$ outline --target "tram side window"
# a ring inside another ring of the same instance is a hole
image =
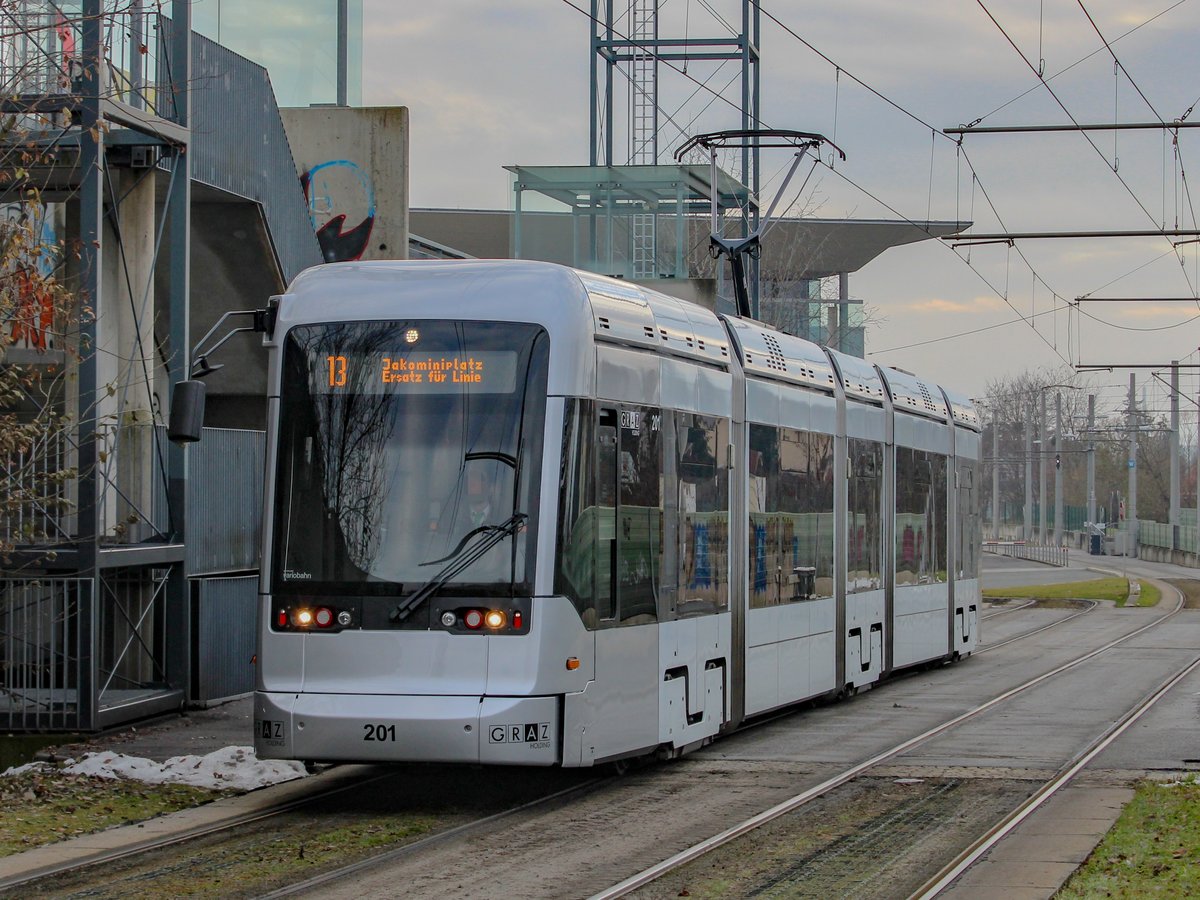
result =
[[[637,624],[658,621],[657,604],[663,557],[662,448],[662,415],[660,409],[599,406],[591,400],[568,401],[565,417],[559,485],[559,525],[554,589],[572,600],[589,630],[615,624]]]
[[[834,536],[833,438],[827,435],[763,425],[750,424],[750,483],[749,518],[750,606],[754,608],[832,596],[834,588],[833,546]]]
[[[677,411],[674,415],[675,465],[678,482],[677,574],[677,614],[682,615],[707,613],[725,609],[728,603],[728,554],[729,486],[727,459],[729,425],[728,420]]]
[[[957,513],[956,523],[958,539],[957,543],[956,580],[969,580],[979,578],[979,555],[981,551],[982,527],[979,505],[979,490],[976,483],[978,467],[974,461],[958,460]]]
[[[848,442],[850,473],[848,488],[847,561],[847,592],[852,593],[876,590],[882,587],[882,555],[883,539],[882,522],[883,448],[879,442],[851,438]]]
[[[773,497],[778,481],[779,459],[779,428],[751,423],[749,427],[749,441],[748,552],[750,608],[772,606],[779,602],[779,589],[773,574],[777,567],[778,549],[777,532],[771,536],[771,512],[777,505]]]
[[[598,444],[594,435],[596,419],[595,404],[587,400],[568,401],[565,413],[559,485],[559,521],[555,579],[555,591],[571,599],[587,627],[594,628],[597,622],[596,595],[596,557],[601,516],[596,497],[596,473]]]
[[[619,499],[617,511],[617,583],[619,618],[622,624],[640,624],[657,620],[657,596],[662,564],[662,473],[661,448],[662,414],[659,409],[644,407],[625,407],[620,410],[620,431],[618,445],[618,467]]]
[[[617,476],[619,464],[619,412],[614,409],[599,409],[596,430],[597,457],[596,478],[596,523],[594,551],[596,615],[599,620],[611,620],[616,616],[618,542],[617,537]]]
[[[896,489],[895,560],[897,585],[934,583],[947,581],[947,500],[946,485],[947,459],[945,455],[898,446],[896,450]]]

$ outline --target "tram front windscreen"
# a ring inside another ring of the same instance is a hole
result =
[[[272,589],[283,594],[398,597],[423,592],[436,577],[438,593],[460,596],[524,596],[531,592],[544,422],[549,338],[541,327],[524,323],[420,321],[311,324],[290,329],[284,343],[280,394]]]

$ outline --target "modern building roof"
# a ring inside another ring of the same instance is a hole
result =
[[[576,211],[614,207],[623,208],[635,205],[645,211],[678,212],[708,212],[713,188],[713,175],[709,165],[638,165],[630,166],[510,166],[503,167],[515,175],[518,192],[535,191],[551,198]],[[753,208],[756,202],[747,187],[718,168],[715,180],[719,205],[723,208]]]
[[[764,241],[762,268],[764,277],[781,277],[791,280],[818,278],[857,271],[889,248],[961,232],[970,226],[970,222],[797,218],[779,220],[769,231]],[[514,212],[503,210],[456,209],[411,209],[410,216],[412,231],[431,241],[479,258],[496,258],[512,255]],[[571,263],[570,227],[553,223],[570,217],[568,213],[542,213],[525,210],[525,229],[561,236],[559,252],[551,261]]]
[[[796,257],[799,271],[792,277],[819,278],[857,271],[889,248],[959,233],[970,226],[969,222],[796,218],[779,220],[764,239],[762,263],[764,272],[777,269],[790,254]]]

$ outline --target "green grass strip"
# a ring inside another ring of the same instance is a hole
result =
[[[1140,594],[1136,605],[1140,607],[1152,607],[1158,604],[1161,598],[1161,593],[1157,587],[1148,581],[1139,581],[1140,587]]]
[[[1102,897],[1132,900],[1147,897],[1170,898],[1190,898],[1200,896],[1200,784],[1189,780],[1170,784],[1143,782],[1112,828],[1084,864],[1055,896],[1061,900]]]
[[[1129,594],[1129,582],[1123,577],[1110,577],[1083,581],[1054,584],[984,589],[983,593],[984,597],[1001,598],[1032,598],[1048,600],[1074,599],[1107,600],[1123,605]]]
[[[1043,600],[1083,599],[1112,601],[1119,607],[1125,606],[1130,598],[1130,583],[1126,578],[1111,577],[1077,582],[984,589],[983,594],[985,598],[1033,598]],[[1140,607],[1153,607],[1161,600],[1161,591],[1148,581],[1139,581],[1140,591],[1135,604]]]

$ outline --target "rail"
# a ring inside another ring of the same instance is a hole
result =
[[[963,723],[974,720],[1012,698],[1048,681],[1132,640],[1177,615],[1183,608],[1184,596],[1178,592],[1178,602],[1172,610],[1137,629],[1013,687],[994,697],[866,759],[780,803],[631,876],[619,883],[592,895],[590,900],[617,900],[723,845],[752,832],[772,821],[792,812],[869,771],[956,728]],[[1117,728],[1129,727],[1148,706],[1145,700],[1102,736],[1100,744],[1093,744],[1084,753],[1098,752],[1111,742]],[[1198,658],[1160,689],[1149,701],[1156,702],[1170,687],[1200,664]],[[1070,774],[1074,775],[1080,768],[1077,758],[1071,765]],[[933,897],[933,893],[926,893],[928,884],[921,889],[923,898]],[[1049,785],[1055,789],[1059,786],[1056,778]],[[1032,796],[1040,804],[1039,791]],[[1016,813],[1024,815],[1021,807]]]
[[[1023,541],[983,541],[983,551],[1000,556],[1031,561],[1053,566],[1064,567],[1068,566],[1068,548],[1064,546],[1030,544]]]

